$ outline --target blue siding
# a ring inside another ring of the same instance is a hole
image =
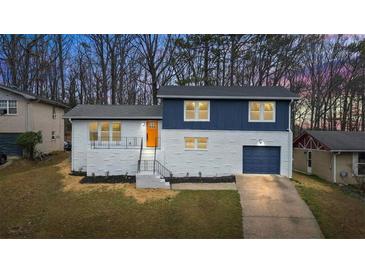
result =
[[[241,130],[264,131],[284,131],[288,129],[288,119],[289,101],[276,101],[276,122],[272,123],[258,122],[260,123],[248,122],[248,100],[228,100],[216,99],[210,100],[210,122],[184,122],[184,99],[163,99],[163,129],[192,129],[215,130]]]
[[[251,146],[243,146],[243,173],[260,174],[280,174],[280,147]]]
[[[22,148],[16,144],[16,140],[20,133],[0,133],[0,151],[2,151],[9,156],[21,156],[22,154]]]

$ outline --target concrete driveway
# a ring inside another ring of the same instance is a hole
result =
[[[322,238],[322,234],[318,225],[312,213],[297,192],[292,182],[287,178],[279,176],[269,175],[242,175],[236,175],[236,180],[237,188],[240,194],[243,213],[243,230],[245,238],[250,238],[265,239],[271,238],[276,239],[289,238],[293,239],[308,238]]]

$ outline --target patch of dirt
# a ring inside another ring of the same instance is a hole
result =
[[[83,177],[79,176],[74,176],[70,175],[70,163],[68,158],[57,165],[58,171],[63,177],[62,182],[63,186],[63,191],[68,192],[68,191],[77,192],[104,191],[102,190],[123,190],[125,195],[125,196],[134,198],[138,203],[145,203],[150,201],[168,199],[174,198],[179,192],[179,191],[160,189],[136,189],[135,184],[126,183],[114,184],[103,183],[93,184],[83,184],[80,182]]]

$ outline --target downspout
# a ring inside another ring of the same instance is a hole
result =
[[[333,182],[336,183],[336,165],[337,167],[336,158],[336,153],[333,153]]]
[[[71,124],[71,171],[74,171],[74,144],[73,137],[74,135],[72,133],[73,129],[72,128],[72,119],[70,118],[68,119]]]
[[[293,101],[294,100],[290,100],[289,106],[289,110],[288,129],[288,150],[289,148],[288,155],[288,177],[291,178],[292,178],[292,174],[293,156],[293,136],[291,128],[291,108]]]

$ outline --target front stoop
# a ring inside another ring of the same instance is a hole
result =
[[[162,189],[171,189],[170,183],[165,181],[165,179],[160,177],[159,175],[154,174],[151,172],[141,172],[136,174],[136,188],[143,188]]]

